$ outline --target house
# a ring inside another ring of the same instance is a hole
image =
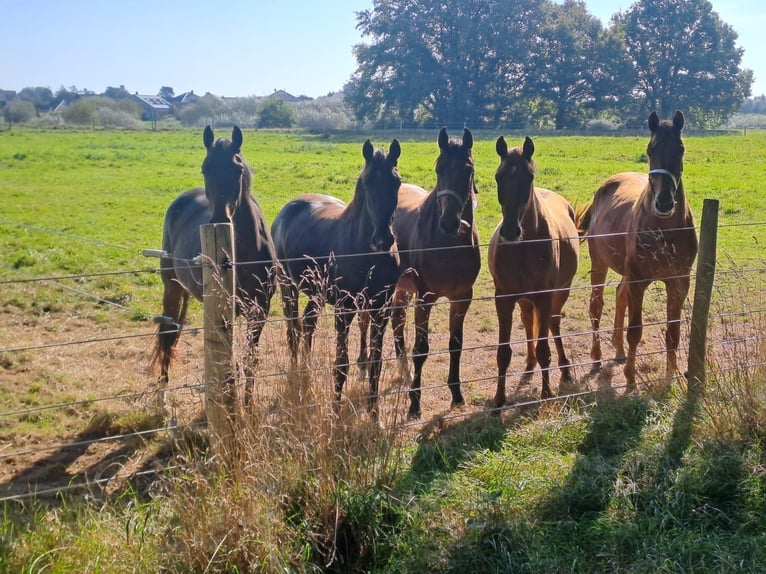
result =
[[[131,96],[143,106],[144,110],[142,119],[151,121],[153,129],[156,129],[156,121],[172,112],[171,104],[167,100],[160,96],[156,95],[142,95],[136,93]]]

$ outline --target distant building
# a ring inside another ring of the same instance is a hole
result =
[[[174,97],[169,99],[169,101],[172,105],[179,106],[190,105],[195,103],[201,98],[196,94],[194,94],[193,90],[191,91],[185,92]]]
[[[153,129],[156,129],[156,121],[169,114],[172,112],[171,104],[163,97],[156,95],[142,95],[135,93],[132,97],[142,105],[144,109],[142,119],[151,121]]]

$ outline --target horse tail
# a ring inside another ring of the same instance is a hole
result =
[[[589,203],[582,207],[576,208],[575,223],[581,242],[589,230],[590,222],[591,224],[592,208],[593,204]]]

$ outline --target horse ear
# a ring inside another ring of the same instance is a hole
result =
[[[440,149],[444,149],[448,146],[449,137],[447,132],[446,127],[442,127],[439,133],[438,138],[438,145]]]
[[[531,160],[535,150],[533,141],[528,135],[525,139],[523,146],[523,153],[527,160]]]
[[[656,111],[652,111],[648,118],[647,122],[650,132],[654,133],[658,129],[660,121]]]
[[[374,148],[369,138],[364,142],[362,151],[364,159],[368,162],[372,161],[374,153]]]
[[[502,158],[506,158],[508,150],[508,146],[503,136],[499,136],[496,142],[496,153]]]
[[[214,134],[212,129],[209,124],[204,128],[203,137],[203,142],[206,149],[210,149],[212,147],[214,140]]]
[[[685,123],[685,118],[683,113],[678,109],[673,116],[673,126],[676,131],[682,131]]]
[[[232,143],[233,147],[238,151],[234,153],[237,153],[241,150],[241,148],[243,141],[243,135],[241,130],[238,126],[234,126],[232,130]]]
[[[395,165],[401,153],[401,148],[399,143],[397,139],[393,139],[391,145],[389,149],[388,160]]]
[[[464,128],[463,138],[462,142],[465,149],[472,149],[473,145],[473,137],[471,132],[468,128]]]

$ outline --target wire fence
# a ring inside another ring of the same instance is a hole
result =
[[[203,331],[202,327],[184,326],[180,362],[172,372],[172,383],[162,390],[153,385],[152,376],[145,372],[145,365],[130,363],[120,371],[101,375],[114,378],[127,377],[131,390],[115,393],[80,389],[85,398],[18,405],[0,413],[0,425],[13,429],[14,424],[83,409],[94,411],[99,405],[122,404],[129,410],[151,407],[160,390],[170,406],[170,416],[153,427],[112,434],[28,445],[12,439],[0,442],[0,465],[13,463],[32,464],[46,453],[88,449],[94,445],[117,444],[163,435],[173,437],[186,428],[204,429],[204,422],[183,419],[178,404],[192,405],[191,411],[199,411],[203,402],[204,385],[201,372],[201,337],[191,342],[189,336]],[[587,350],[594,336],[589,324],[587,303],[592,287],[585,273],[576,277],[562,323],[562,339],[569,350],[571,365],[579,384],[571,389],[560,388],[557,397],[538,399],[539,387],[535,382],[518,387],[512,403],[496,410],[489,402],[497,377],[495,358],[498,347],[493,295],[474,296],[464,339],[462,386],[473,408],[437,412],[442,421],[461,419],[480,412],[487,414],[533,408],[550,403],[585,401],[606,390],[617,393],[625,387],[617,363],[610,361],[607,375],[592,373],[594,362]],[[719,373],[737,370],[757,371],[766,365],[766,288],[766,266],[737,267],[732,261],[718,261],[714,310],[710,313],[709,342],[712,362]],[[67,339],[61,338],[57,329],[51,329],[52,340],[34,342],[14,333],[13,344],[1,344],[0,357],[12,364],[16,355],[69,350],[69,357],[55,357],[66,378],[66,368],[78,363],[78,350],[97,345],[102,356],[120,352],[127,343],[137,344],[131,359],[150,348],[156,336],[155,330],[141,327],[139,332]],[[417,429],[428,423],[432,396],[446,393],[446,361],[451,352],[447,343],[446,313],[437,309],[451,303],[443,298],[433,305],[432,343],[420,388],[427,417],[425,421],[390,419],[397,430]],[[260,400],[275,401],[287,382],[290,364],[284,338],[284,318],[273,314],[264,320],[264,335],[257,374]],[[644,387],[668,383],[660,365],[665,357],[664,334],[667,324],[662,306],[664,295],[658,283],[645,300],[644,343],[639,347],[638,360],[650,366],[641,374],[640,384]],[[87,280],[109,276],[158,273],[157,267],[106,272],[13,278],[0,281],[3,286],[34,283],[46,284],[121,312],[137,313],[129,304],[113,301],[81,286],[73,287],[63,282]],[[293,370],[291,376],[306,377],[318,382],[331,380],[338,365],[333,364],[334,311],[326,309],[321,314],[313,358],[305,373]],[[38,490],[11,477],[0,491],[0,501],[86,489],[99,489],[116,478],[116,474],[110,479],[80,480]],[[397,364],[389,329],[385,339],[380,397],[385,403],[401,407],[411,389],[396,382]],[[520,332],[510,340],[515,356],[507,375],[510,381],[529,379],[519,356],[525,357],[526,336]],[[288,407],[313,411],[327,407],[327,393],[317,391],[311,401]],[[600,337],[607,341],[616,331],[608,325],[615,310],[607,297]],[[678,352],[687,357],[690,312],[687,306],[681,319],[684,335]],[[367,395],[362,391],[345,398],[363,410]],[[733,366],[726,359],[734,352],[751,357]],[[244,324],[237,322],[238,346],[244,343]],[[766,222],[738,224],[737,226],[766,228]],[[607,288],[617,287],[619,279],[602,283]],[[408,345],[413,340],[411,318],[407,333]],[[237,393],[244,394],[244,381],[237,380]],[[683,385],[685,380],[679,373],[673,380]],[[346,366],[352,372],[357,363],[351,360]],[[539,379],[539,365],[531,381]],[[351,337],[351,346],[358,345],[358,340]],[[197,261],[185,261],[190,265],[202,265]],[[559,370],[553,360],[550,371]],[[485,253],[488,244],[477,246]],[[516,328],[522,323],[517,315]],[[255,262],[238,262],[244,266]]]

